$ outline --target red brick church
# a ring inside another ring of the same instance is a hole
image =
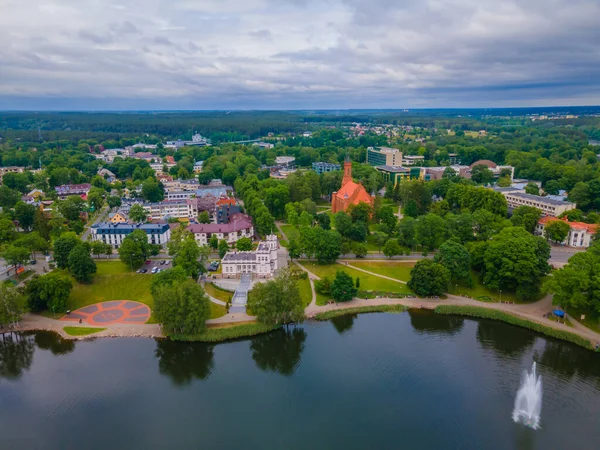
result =
[[[374,197],[368,194],[362,184],[356,183],[352,180],[352,164],[347,158],[344,164],[344,175],[342,181],[341,188],[336,192],[332,192],[332,213],[334,214],[340,211],[346,211],[351,204],[356,205],[363,202],[373,206],[374,202]]]

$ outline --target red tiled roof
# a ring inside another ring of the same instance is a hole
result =
[[[238,231],[252,227],[252,224],[249,216],[241,213],[235,213],[230,218],[230,222],[226,224],[190,224],[186,229],[193,233],[229,233],[234,231]]]
[[[569,222],[567,216],[561,219],[553,217],[547,216],[543,216],[537,223],[544,226],[550,222],[560,220],[570,225],[571,229],[584,231],[584,230],[590,233],[595,234],[597,230],[598,226],[597,224],[590,224],[582,222]]]

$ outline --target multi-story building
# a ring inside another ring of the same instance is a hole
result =
[[[165,223],[161,224],[139,224],[117,223],[102,222],[91,226],[92,239],[104,242],[103,243],[112,245],[115,249],[119,248],[125,238],[134,231],[141,230],[147,234],[149,243],[158,245],[165,247],[171,236],[169,225]]]
[[[277,251],[279,247],[276,235],[268,235],[265,241],[261,241],[258,245],[257,249],[253,251],[231,251],[226,253],[221,262],[222,270],[222,276],[225,278],[236,278],[244,274],[253,274],[260,278],[269,278],[273,276],[278,267],[277,262]]]
[[[212,235],[216,235],[219,240],[224,239],[230,244],[236,243],[239,238],[244,237],[253,238],[254,231],[250,217],[242,213],[238,213],[231,216],[229,224],[218,224],[214,223],[208,224],[190,224],[186,229],[195,235],[196,242],[200,245],[207,245]]]
[[[341,170],[341,165],[337,164],[330,163],[324,162],[313,162],[312,165],[312,169],[319,175],[326,172],[338,171]]]
[[[393,183],[394,186],[403,180],[410,179],[411,177],[411,169],[406,167],[398,166],[390,166],[385,165],[381,166],[376,166],[376,170],[377,170],[383,174],[384,181],[387,183]],[[417,168],[417,179],[420,171]]]
[[[202,171],[204,161],[196,161],[194,164],[193,168],[193,172],[196,173],[201,173]]]
[[[80,196],[83,195],[87,195],[91,188],[91,186],[88,182],[83,184],[73,184],[57,186],[56,185],[55,189],[60,199],[64,199],[70,196],[76,195]]]
[[[541,210],[543,214],[552,217],[556,217],[565,212],[576,208],[576,204],[562,200],[550,199],[545,197],[529,194],[517,192],[503,192],[509,208],[513,210],[520,206],[531,206]]]
[[[277,156],[275,160],[276,165],[280,167],[281,168],[287,168],[285,169],[293,168],[295,165],[295,157],[289,156]]]
[[[218,199],[215,203],[215,207],[216,223],[229,223],[232,215],[242,212],[235,198],[228,197]]]
[[[368,147],[367,152],[367,163],[373,166],[403,166],[403,155],[401,151],[397,149],[393,148],[385,147]]]
[[[546,216],[539,220],[535,230],[535,233],[539,235],[544,235],[545,226],[554,221],[561,220],[570,225],[570,230],[566,238],[563,242],[563,244],[571,247],[581,247],[586,248],[591,245],[593,238],[597,231],[598,225],[594,224],[589,224],[581,222],[569,222],[567,218],[559,219]]]
[[[168,200],[160,202],[143,204],[144,209],[147,211],[149,220],[158,220],[167,217],[189,219],[196,218],[198,214],[197,202],[193,199],[186,200]]]
[[[404,155],[402,158],[402,164],[405,166],[411,166],[420,165],[424,163],[425,157],[420,155]]]
[[[126,214],[123,210],[119,210],[117,211],[108,215],[110,223],[128,223],[129,221],[129,217],[127,213]]]
[[[14,166],[8,166],[4,167],[0,167],[0,184],[2,184],[3,180],[3,176],[8,173],[20,173],[24,172],[25,168],[24,167]]]

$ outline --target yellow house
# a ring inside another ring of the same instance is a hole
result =
[[[120,212],[115,212],[117,213],[112,213],[109,215],[109,219],[111,223],[127,223],[128,219],[124,214]]]
[[[34,189],[26,195],[33,197],[35,201],[40,201],[45,196],[44,192],[38,189]]]

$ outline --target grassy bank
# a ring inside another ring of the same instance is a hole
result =
[[[221,301],[226,302],[232,299],[234,292],[223,289],[216,285],[212,283],[206,282],[208,283],[204,283],[204,288],[207,294]]]
[[[179,341],[210,342],[214,343],[254,336],[272,331],[280,327],[280,326],[265,325],[253,322],[254,323],[245,323],[237,325],[233,324],[226,326],[212,328],[208,328],[202,333],[195,335],[170,335],[169,337],[174,340]]]
[[[523,327],[543,334],[547,336],[567,341],[589,349],[593,349],[591,342],[578,335],[565,331],[556,329],[531,321],[515,316],[505,312],[486,308],[466,306],[440,305],[435,308],[434,313],[448,315],[460,315],[502,321],[514,325]]]
[[[73,336],[85,336],[100,332],[106,330],[106,328],[84,327],[74,327],[66,326],[62,328],[68,335]]]
[[[368,306],[342,309],[329,311],[321,313],[318,313],[315,317],[316,320],[323,321],[331,319],[340,316],[344,315],[361,313],[384,312],[392,312],[396,313],[405,311],[405,307],[402,305],[375,305],[373,306]]]

